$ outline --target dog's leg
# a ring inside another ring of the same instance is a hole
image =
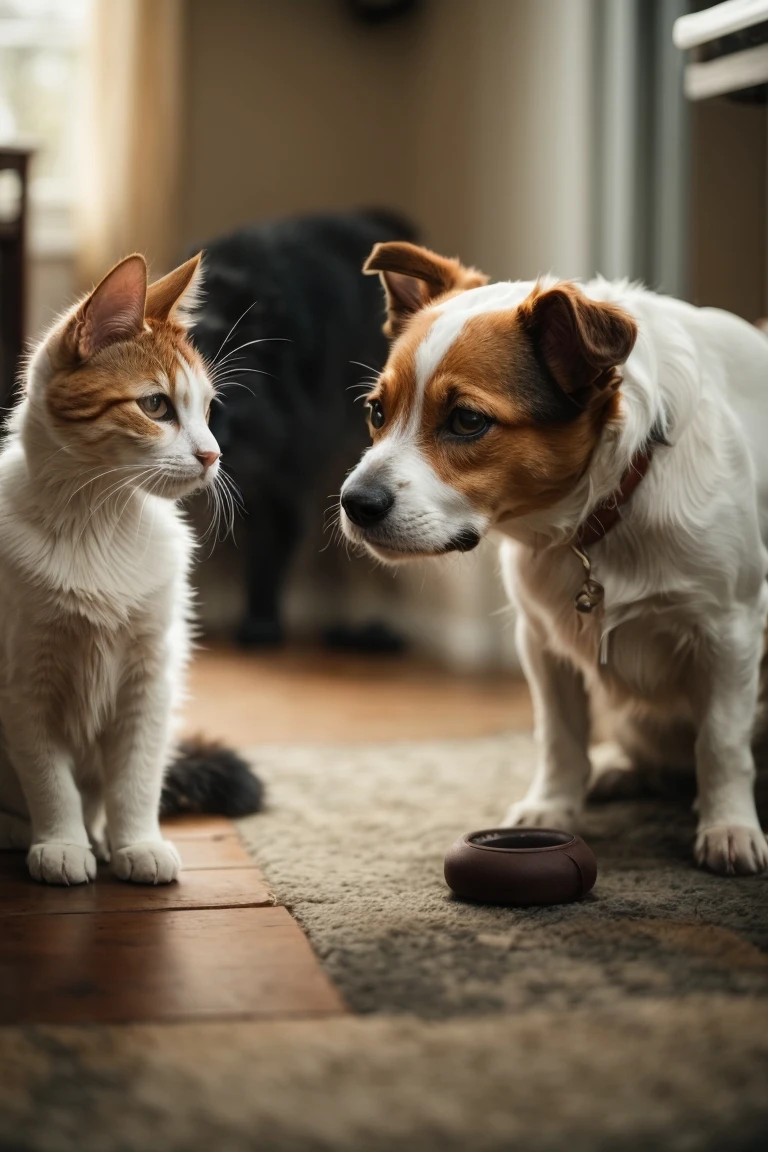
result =
[[[764,871],[768,866],[768,845],[760,827],[754,799],[754,765],[751,743],[757,705],[760,663],[762,655],[762,629],[751,613],[728,620],[719,641],[706,694],[698,703],[699,729],[696,744],[696,764],[699,821],[695,849],[697,863],[723,875],[745,875]]]
[[[520,825],[572,830],[577,825],[583,806],[590,770],[588,751],[589,720],[587,696],[582,676],[577,670],[548,651],[542,638],[521,612],[517,626],[517,647],[533,700],[538,761],[535,777],[525,798],[510,808],[504,820],[506,826]]]

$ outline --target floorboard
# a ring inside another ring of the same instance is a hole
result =
[[[249,1017],[259,1019],[339,1015],[344,1009],[341,999],[320,968],[303,933],[284,907],[150,912],[106,913],[54,916],[44,914],[7,918],[0,941],[0,1024],[99,1024],[151,1021],[162,1022]]]

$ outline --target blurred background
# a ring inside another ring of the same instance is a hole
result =
[[[78,0],[0,0],[0,379],[8,404],[21,342],[38,337],[56,314],[127,251],[142,250],[158,276],[201,246],[209,250],[209,295],[195,337],[206,352],[230,355],[217,436],[246,508],[229,540],[205,542],[199,576],[201,617],[212,650],[196,667],[197,719],[248,725],[248,738],[295,733],[300,698],[302,733],[320,734],[343,682],[345,729],[385,734],[400,707],[405,733],[482,731],[511,724],[517,663],[491,542],[471,554],[389,572],[345,553],[333,534],[333,496],[367,440],[355,386],[374,376],[386,356],[377,284],[359,275],[359,265],[375,239],[411,235],[498,278],[530,278],[549,270],[565,277],[628,276],[700,304],[720,305],[755,321],[766,313],[766,58],[765,4],[732,0],[713,9],[679,0]],[[520,723],[527,723],[527,704],[519,695]],[[203,534],[205,510],[191,509]]]

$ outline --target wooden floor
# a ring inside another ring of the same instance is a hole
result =
[[[28,877],[23,853],[0,853],[0,903],[4,920],[0,943],[0,1024],[90,1024],[244,1018],[264,1019],[334,1016],[346,1010],[296,923],[285,908],[275,907],[265,879],[242,846],[233,824],[220,818],[190,818],[166,824],[166,834],[177,843],[184,865],[178,884],[150,888],[117,881],[102,867],[96,884],[68,889],[38,885]],[[298,651],[255,656],[218,648],[199,652],[192,668],[190,698],[184,718],[184,729],[246,748],[260,742],[333,741],[467,737],[530,726],[528,694],[514,677],[460,677],[407,658],[367,659]]]
[[[512,730],[528,730],[531,725],[530,699],[523,680],[511,674],[460,675],[409,657],[364,658],[302,649],[257,655],[209,646],[198,653],[191,670],[190,697],[183,722],[187,732],[220,737],[241,748],[260,743],[313,741],[352,742],[409,739],[466,738]]]
[[[103,867],[95,883],[70,889],[39,885],[28,877],[23,853],[0,853],[0,900],[4,921],[0,942],[0,1024],[93,1024],[246,1018],[265,1019],[338,1015],[345,1010],[340,998],[324,974],[303,934],[286,909],[275,907],[264,878],[242,846],[233,826],[226,819],[189,817],[165,824],[165,833],[177,843],[184,866],[178,883],[154,887],[129,884],[114,879]]]

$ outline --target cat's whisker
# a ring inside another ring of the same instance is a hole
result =
[[[152,541],[159,500],[154,500],[152,506],[152,521],[147,536],[147,540],[144,551],[142,555],[142,561],[146,558],[147,552]],[[142,514],[143,512],[143,505],[142,507]]]
[[[232,349],[220,360],[214,361],[214,365],[219,367],[227,362],[233,356],[237,353],[250,346],[256,345],[268,342],[283,342],[294,343],[290,338],[271,337],[267,338],[259,338],[247,341]]]
[[[146,468],[137,476],[132,476],[127,478],[123,478],[109,487],[106,493],[96,506],[92,509],[83,526],[75,542],[75,549],[77,546],[91,521],[103,505],[112,497],[116,497],[126,487],[137,487],[144,476],[155,471],[156,465]]]
[[[72,449],[73,445],[66,444],[61,446],[44,460],[42,461],[41,466],[43,468],[55,457],[65,450]]]
[[[231,475],[222,468],[220,468],[217,479],[229,487],[238,504],[244,512],[245,506],[243,498],[239,488]]]
[[[222,500],[224,530],[221,537],[222,540],[226,539],[226,536],[234,530],[235,508],[231,494],[226,486],[223,484],[217,484],[217,488]]]
[[[117,466],[103,471],[82,484],[71,493],[65,504],[61,514],[65,511],[74,497],[86,487],[99,481],[116,472],[120,472],[128,470],[138,470],[145,466],[137,463],[136,465],[127,465]],[[101,466],[94,466],[96,467],[85,471],[93,470]]]
[[[243,389],[247,391],[250,395],[255,396],[255,394],[252,389],[241,383],[234,381],[228,381],[219,386],[221,390],[227,387],[238,387]]]
[[[214,389],[216,389],[222,377],[228,375],[230,371],[234,371],[235,370],[228,365],[223,365],[220,371],[217,369],[210,373],[210,379]]]
[[[366,363],[355,360],[350,360],[349,363],[363,368],[372,373],[378,379],[381,373],[381,369],[378,369]]]
[[[215,365],[223,349],[240,323],[258,302],[257,300],[254,300],[237,319],[228,332],[218,350],[212,362]]]
[[[270,377],[273,379],[278,379],[274,374],[261,369],[249,368],[239,368],[231,369],[227,368],[227,374],[237,374],[245,372],[258,374]]]

